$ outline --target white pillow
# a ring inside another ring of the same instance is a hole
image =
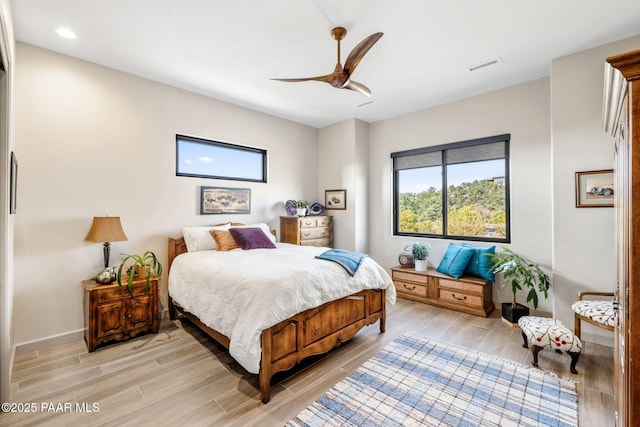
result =
[[[217,250],[217,245],[210,232],[212,230],[228,230],[230,227],[230,223],[219,226],[191,227],[183,227],[182,232],[188,252],[207,250]]]
[[[276,239],[275,235],[272,234],[271,231],[270,227],[265,223],[258,223],[254,224],[239,226],[233,226],[229,228],[261,228],[264,232],[270,239],[273,243],[276,243]]]

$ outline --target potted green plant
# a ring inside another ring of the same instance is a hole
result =
[[[528,287],[527,302],[532,302],[534,309],[537,308],[539,300],[538,292],[544,295],[544,299],[548,298],[548,291],[551,285],[549,276],[535,263],[519,255],[510,249],[502,246],[502,251],[485,255],[490,257],[489,265],[491,265],[490,272],[503,275],[504,281],[503,286],[511,285],[513,296],[512,302],[508,303],[502,303],[502,317],[513,325],[517,325],[519,318],[525,316],[529,315],[529,308],[516,302],[516,296],[518,291]]]
[[[428,267],[427,266],[427,259],[430,253],[431,247],[428,243],[414,243],[412,247],[412,251],[414,259],[415,269],[417,271],[426,271]]]
[[[292,200],[292,207],[296,209],[297,213],[297,216],[301,216],[301,217],[306,215],[307,207],[309,206],[309,202],[305,200]]]
[[[133,294],[133,285],[134,277],[136,276],[140,279],[146,279],[145,292],[148,292],[150,279],[153,275],[160,276],[162,273],[162,266],[153,252],[148,251],[141,255],[133,254],[125,257],[119,267],[117,274],[117,282],[119,286],[122,286],[123,271],[126,264],[130,262],[131,265],[127,280],[127,288],[130,294]]]

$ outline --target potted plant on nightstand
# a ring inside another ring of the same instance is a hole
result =
[[[549,276],[535,263],[517,254],[509,248],[502,247],[502,251],[485,255],[490,257],[489,265],[491,265],[490,272],[497,274],[502,274],[504,278],[503,287],[510,283],[513,295],[512,303],[502,303],[502,318],[516,327],[520,317],[529,315],[529,308],[516,302],[516,295],[518,291],[528,287],[527,302],[533,302],[534,309],[537,308],[539,300],[538,292],[542,293],[545,299],[548,298],[548,291],[551,285]]]
[[[414,243],[412,247],[412,251],[414,259],[415,269],[417,271],[426,271],[428,267],[427,264],[427,259],[429,255],[431,247],[428,243]]]
[[[150,279],[154,275],[159,277],[162,273],[162,266],[153,252],[148,251],[141,255],[133,254],[125,257],[119,267],[117,275],[117,282],[119,286],[122,286],[123,269],[130,260],[131,262],[130,272],[127,279],[127,288],[130,294],[133,294],[133,286],[134,276],[136,276],[140,279],[146,279],[145,293],[148,292]]]
[[[308,201],[304,200],[292,200],[292,207],[296,209],[297,213],[297,217],[298,216],[302,217],[306,215],[307,208],[309,205]]]

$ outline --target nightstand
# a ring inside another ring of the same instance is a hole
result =
[[[85,339],[89,352],[93,352],[97,346],[111,342],[117,342],[127,340],[136,336],[148,333],[157,333],[159,328],[158,299],[158,291],[159,277],[154,277],[149,280],[149,290],[145,293],[146,280],[134,280],[133,285],[133,296],[128,292],[124,277],[122,287],[115,283],[105,285],[99,284],[93,280],[86,280],[82,282],[84,293],[84,311]]]

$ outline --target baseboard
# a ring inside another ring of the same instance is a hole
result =
[[[62,344],[82,340],[84,336],[84,329],[78,330],[56,335],[35,340],[22,343],[16,344],[15,349],[15,355],[17,356],[31,352],[40,350]]]

